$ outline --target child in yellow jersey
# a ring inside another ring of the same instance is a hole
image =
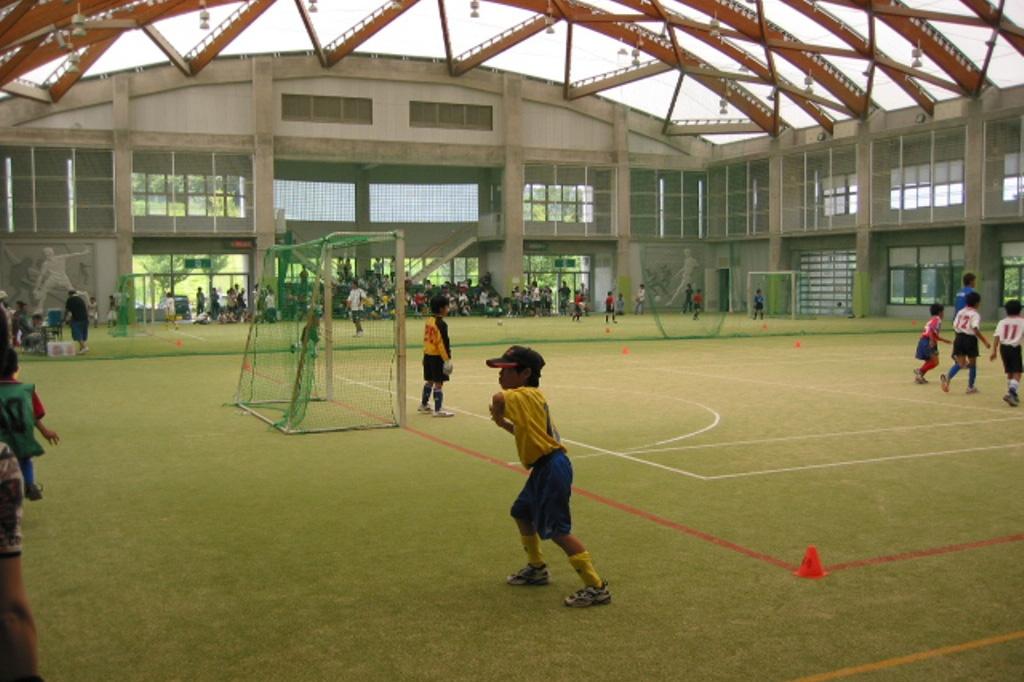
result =
[[[528,559],[528,565],[506,579],[509,585],[546,585],[549,581],[549,573],[540,549],[540,539],[550,539],[566,553],[570,563],[584,581],[584,587],[565,599],[564,604],[571,607],[585,607],[611,603],[611,597],[606,583],[594,569],[589,553],[579,539],[571,534],[571,517],[569,505],[573,476],[571,464],[550,417],[546,399],[539,389],[541,371],[545,364],[541,355],[532,349],[513,345],[501,357],[485,361],[489,367],[500,369],[499,382],[502,390],[494,395],[490,406],[491,420],[514,436],[521,464],[531,471],[526,484],[511,508],[511,514],[517,524]]]
[[[449,380],[452,369],[450,341],[448,336],[447,325],[443,318],[447,315],[449,308],[449,299],[443,295],[437,295],[430,300],[432,316],[425,321],[424,336],[423,375],[425,383],[422,390],[421,403],[417,412],[431,414],[435,417],[453,417],[454,413],[443,409],[443,384]],[[434,403],[433,411],[428,405],[432,392]]]

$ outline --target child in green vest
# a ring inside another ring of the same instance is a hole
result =
[[[18,356],[14,348],[6,347],[0,353],[0,441],[6,442],[17,456],[25,485],[25,496],[30,500],[42,500],[42,488],[35,480],[32,458],[43,454],[44,450],[35,438],[33,430],[37,429],[48,442],[55,445],[60,441],[58,434],[45,426],[42,421],[46,413],[33,385],[20,383],[16,378],[19,369]]]

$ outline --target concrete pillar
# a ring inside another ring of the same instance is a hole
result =
[[[783,192],[783,156],[779,150],[777,141],[772,144],[772,152],[769,158],[769,247],[768,270],[777,271],[786,269],[783,261],[782,238]]]
[[[964,262],[965,272],[973,272],[979,275],[979,286],[982,267],[981,251],[982,234],[983,230],[982,223],[984,196],[983,178],[984,158],[984,122],[982,118],[982,104],[980,100],[974,99],[967,102],[967,116],[965,129],[966,149],[964,168],[965,172],[965,218],[964,241]]]
[[[267,251],[275,242],[275,220],[273,203],[274,147],[273,127],[276,109],[273,94],[273,63],[271,58],[261,58],[253,59],[252,92],[253,157],[254,229],[256,240],[256,251],[253,266],[253,281],[258,283],[262,276],[263,261]]]
[[[884,285],[886,278],[881,272],[878,278],[872,277],[873,269],[872,265],[873,261],[871,223],[871,141],[863,132],[856,142],[856,167],[858,198],[858,208],[856,218],[856,269],[854,275],[853,311],[855,316],[862,317],[881,311],[884,304]],[[880,289],[881,295],[875,289]]]
[[[504,237],[504,247],[502,255],[502,271],[494,283],[502,295],[508,295],[514,286],[522,284],[524,225],[522,197],[524,183],[523,138],[522,81],[518,76],[505,75],[503,79],[503,105],[505,158],[502,190]]]
[[[133,237],[132,194],[132,132],[130,89],[130,82],[128,74],[120,74],[112,77],[112,83],[114,162],[114,194],[116,233],[116,259],[117,277],[132,273]]]
[[[622,104],[615,104],[613,129],[616,170],[615,189],[615,216],[616,252],[614,273],[617,288],[626,300],[631,300],[631,292],[633,288],[630,253],[631,231],[630,215],[631,203],[631,183],[629,149],[628,108]]]

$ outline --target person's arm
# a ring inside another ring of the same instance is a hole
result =
[[[41,418],[37,418],[35,421],[37,428],[42,436],[51,444],[56,445],[60,443],[60,438],[58,434],[44,425]]]
[[[514,425],[505,416],[505,400],[503,392],[498,392],[493,395],[491,403],[489,407],[492,421],[497,425],[508,432],[514,435]]]
[[[993,338],[993,342],[991,348],[990,361],[994,361],[996,358],[999,346],[1000,346],[1000,339],[997,333]]]
[[[979,327],[975,327],[974,330],[977,337],[987,348],[992,347],[981,331]]]
[[[17,679],[31,678],[38,674],[37,634],[23,580],[21,556],[0,558],[0,659],[4,675]]]

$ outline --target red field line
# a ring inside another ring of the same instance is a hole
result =
[[[826,682],[831,680],[860,675],[914,663],[932,658],[959,653],[970,650],[983,648],[1024,638],[1024,630],[1006,634],[945,647],[938,648],[900,657],[888,659],[858,666],[849,667],[825,673],[800,678],[795,682]]]
[[[978,541],[912,551],[903,553],[841,563],[825,566],[826,572],[833,572],[856,568],[908,560],[951,553],[980,548],[996,545],[1024,541],[1024,533],[1015,534]]]
[[[652,522],[662,526],[775,566],[791,571],[796,570],[797,566],[685,525],[670,520],[624,503],[613,500],[573,485],[573,492],[602,504]],[[425,439],[478,459],[524,475],[528,473],[521,467],[498,459],[482,453],[407,426],[407,431]]]

